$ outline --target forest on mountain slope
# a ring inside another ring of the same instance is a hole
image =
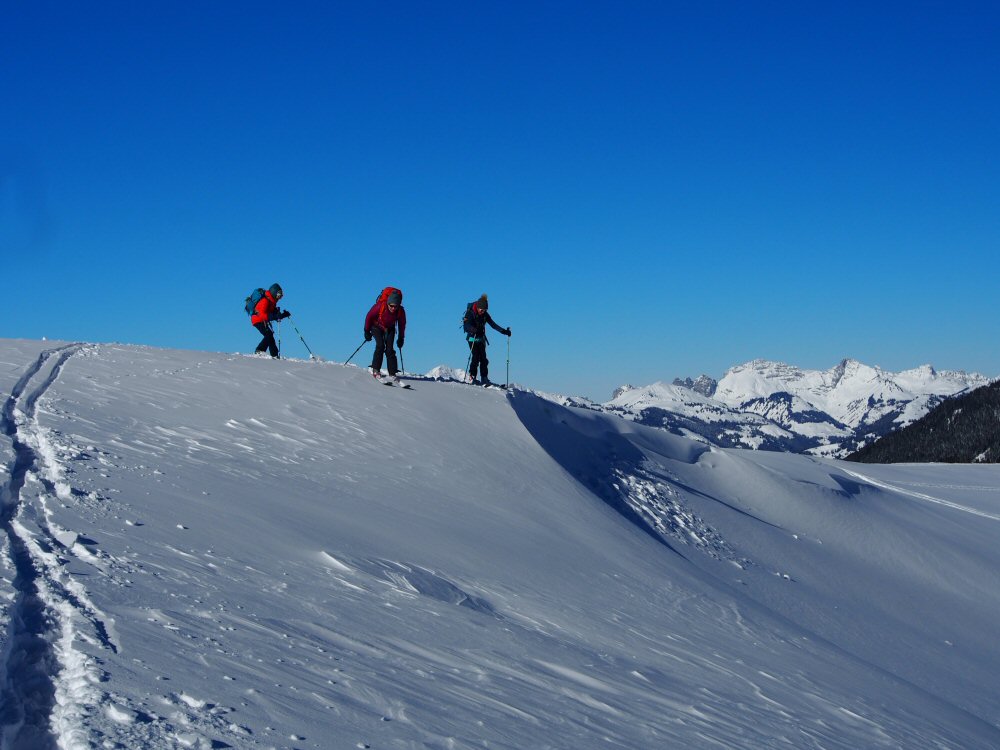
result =
[[[1000,380],[965,394],[945,400],[921,419],[866,446],[848,456],[847,460],[866,463],[938,462],[943,463],[1000,463]]]

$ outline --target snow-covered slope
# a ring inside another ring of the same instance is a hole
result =
[[[992,467],[866,467],[788,454],[720,450],[596,411],[562,406],[523,390],[509,393],[417,378],[411,391],[379,386],[359,367],[119,346],[0,341],[3,566],[2,719],[4,748],[605,748],[998,747],[1000,651],[994,633],[1000,613],[1000,474]]]
[[[674,385],[659,383],[641,388],[622,387],[604,407],[622,416],[725,447],[749,447],[837,456],[847,455],[859,446],[922,417],[944,398],[985,384],[990,381],[982,375],[953,371],[937,371],[928,365],[895,374],[847,358],[829,371],[808,370],[782,363],[757,360],[731,368],[717,384],[704,375],[696,381],[675,381]]]

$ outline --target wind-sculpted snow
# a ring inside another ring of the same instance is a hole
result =
[[[741,567],[749,564],[748,560],[737,560],[738,556],[719,534],[689,509],[669,472],[655,462],[619,431],[626,423],[556,406],[549,401],[527,393],[515,393],[512,402],[519,417],[543,448],[569,473],[631,522],[673,551],[679,551],[681,546],[690,545],[712,557],[734,561]],[[664,441],[672,459],[693,464],[708,448],[700,444],[670,437]]]
[[[994,633],[1000,610],[994,574],[1000,563],[1000,474],[985,467],[865,467],[797,456],[716,449],[592,410],[555,404],[524,391],[482,390],[454,382],[425,380],[411,391],[378,387],[361,367],[121,346],[2,341],[0,347],[3,514],[3,748],[606,748],[996,748],[1000,740],[995,702],[1000,664]]]
[[[463,590],[459,585],[433,572],[416,565],[390,560],[362,560],[345,562],[348,558],[342,556],[338,557],[324,551],[323,556],[324,562],[331,565],[335,570],[370,576],[375,580],[395,586],[399,592],[426,596],[444,603],[467,607],[475,611],[492,615],[496,614],[492,606],[485,600],[476,595]]]

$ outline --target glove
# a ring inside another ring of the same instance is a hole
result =
[[[509,338],[511,335],[511,330],[509,327],[504,331],[504,335],[508,336]]]
[[[371,332],[369,330],[365,330],[364,334],[364,338],[366,342],[371,341],[373,337]]]
[[[397,340],[397,347],[402,350],[404,343],[404,337],[400,336]]]
[[[285,310],[280,313],[279,319],[285,319],[291,316],[291,315],[290,311],[286,310]]]

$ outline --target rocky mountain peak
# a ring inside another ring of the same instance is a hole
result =
[[[710,398],[715,395],[718,385],[718,381],[711,377],[705,374],[701,374],[698,378],[693,380],[689,377],[684,379],[674,378],[673,385],[687,388]]]

